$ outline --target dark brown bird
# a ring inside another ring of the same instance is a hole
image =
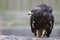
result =
[[[49,35],[50,35],[53,28],[54,21],[54,17],[52,13],[52,8],[51,7],[44,4],[42,4],[38,6],[30,11],[29,10],[29,15],[31,15],[30,22],[31,30],[34,34],[34,36],[41,37],[46,37],[44,36],[49,37]]]

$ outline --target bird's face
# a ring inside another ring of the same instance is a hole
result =
[[[28,15],[32,15],[34,14],[30,11],[29,10]]]

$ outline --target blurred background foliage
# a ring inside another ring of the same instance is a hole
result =
[[[28,16],[28,11],[32,9],[38,5],[42,4],[46,4],[52,7],[53,9],[53,14],[55,18],[54,17],[55,21],[55,25],[58,24],[60,24],[60,17],[59,19],[60,15],[60,0],[0,0],[0,26],[9,26],[7,27],[16,26],[25,26],[29,25],[30,21],[30,16]]]

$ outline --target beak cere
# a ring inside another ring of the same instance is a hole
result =
[[[34,14],[30,11],[29,10],[28,15],[32,15]]]

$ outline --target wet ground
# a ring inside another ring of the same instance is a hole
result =
[[[30,29],[30,26],[20,26],[22,27],[17,26],[8,28],[1,28],[1,32],[3,36],[1,36],[2,38],[8,40],[8,39],[11,40],[60,40],[60,25],[54,25],[54,27],[51,34],[49,38],[42,38],[44,39],[40,38],[35,38],[33,35],[33,34]],[[5,38],[5,36],[6,36],[6,37]]]
[[[30,26],[20,26],[22,27],[18,26],[14,26],[16,27],[5,28],[1,28],[1,31],[3,35],[7,35],[7,36],[11,35],[20,36],[26,36],[33,37],[33,33],[31,31]],[[50,36],[51,37],[60,37],[60,25],[54,25],[54,27]]]

